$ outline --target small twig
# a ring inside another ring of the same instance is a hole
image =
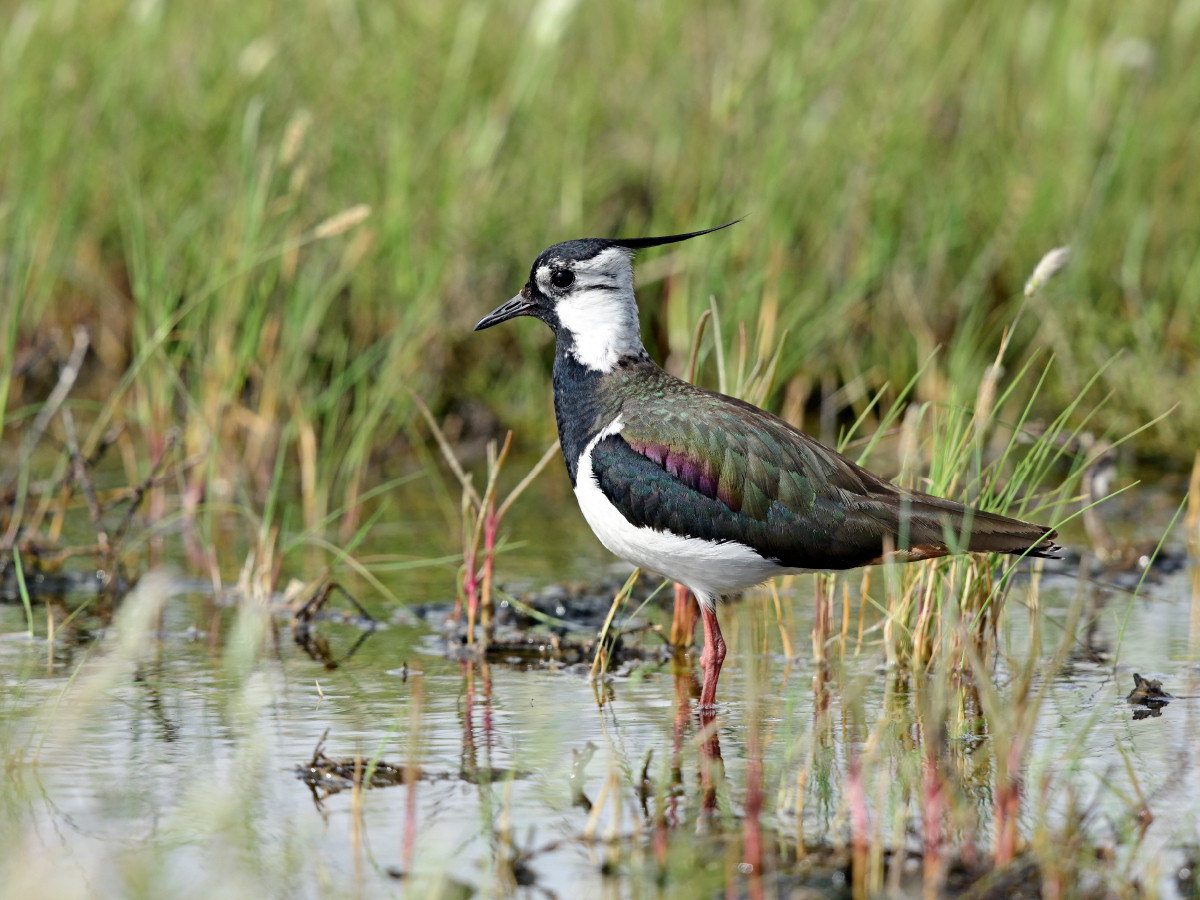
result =
[[[314,594],[294,615],[291,623],[294,631],[306,628],[316,613],[326,604],[333,589],[335,582],[329,581],[322,585]]]
[[[74,420],[70,409],[65,407],[60,411],[73,469],[73,478],[80,486],[86,499],[91,519],[97,535],[97,543],[103,553],[107,553],[109,546],[109,539],[101,521],[102,511],[96,496],[95,489],[87,470],[87,465],[80,452]]]
[[[469,477],[462,468],[449,443],[437,422],[424,402],[415,392],[410,389],[410,394],[432,431],[446,461],[466,492],[471,498],[476,508],[482,508],[480,497],[474,488]]]
[[[496,515],[497,522],[503,519],[506,513],[515,501],[551,461],[559,447],[559,441],[555,440],[547,449],[539,460],[530,471],[511,491],[498,509]]]
[[[140,504],[142,496],[151,489],[169,483],[198,465],[206,461],[208,455],[201,453],[188,458],[183,461],[173,470],[154,476],[149,476],[136,486],[116,489],[107,493],[102,505],[106,513],[127,500],[136,499],[135,506]]]
[[[603,675],[607,670],[608,654],[604,649],[604,643],[617,611],[629,595],[641,571],[638,567],[631,574],[621,589],[617,592],[598,637],[596,645],[596,651],[590,673],[588,678],[595,679],[598,674]]]
[[[89,337],[86,329],[81,325],[77,325],[74,330],[74,346],[66,363],[60,372],[58,382],[44,404],[22,442],[17,465],[18,469],[26,463],[34,447],[39,443],[44,432],[73,387],[89,345]],[[5,474],[5,481],[9,480],[13,474],[11,470]]]
[[[513,438],[513,432],[509,430],[502,448],[497,456],[494,441],[489,443],[488,454],[488,477],[484,494],[478,505],[479,514],[476,520],[472,538],[472,546],[478,547],[488,520],[490,510],[494,509],[494,499],[498,475],[510,450]],[[493,521],[499,520],[492,514]]]
[[[326,740],[330,729],[327,727],[320,738],[315,747],[311,763],[312,766],[316,766],[324,756],[323,749]]]
[[[94,468],[112,444],[116,443],[120,436],[125,431],[125,426],[122,422],[111,427],[86,461],[89,468]]]
[[[301,630],[306,628],[316,614],[325,606],[334,590],[339,591],[373,627],[379,623],[345,588],[335,581],[326,581],[316,592],[295,614],[292,621],[293,630]]]
[[[133,490],[130,505],[115,535],[114,542],[119,544],[127,534],[137,510],[148,490],[156,486],[155,480],[159,475],[172,449],[178,438],[178,431],[173,429],[166,434],[166,444],[160,457],[147,478]]]
[[[76,380],[89,344],[88,332],[81,325],[74,329],[75,344],[67,362],[60,372],[59,380],[23,440],[15,466],[8,469],[0,480],[16,488],[10,493],[13,498],[11,520],[2,545],[5,551],[15,546],[22,525],[28,486],[28,475],[27,466],[33,450],[39,442],[47,426],[70,392]]]

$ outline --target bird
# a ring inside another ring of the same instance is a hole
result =
[[[944,556],[957,550],[1054,558],[1056,531],[888,483],[766,410],[674,377],[654,362],[643,345],[632,274],[636,252],[696,238],[731,226],[737,221],[696,232],[629,239],[587,238],[555,243],[536,258],[521,292],[476,323],[475,332],[524,315],[539,319],[554,332],[553,398],[562,455],[582,514],[603,546],[626,562],[662,575],[691,590],[700,605],[705,640],[700,662],[704,673],[698,709],[715,710],[717,683],[726,652],[717,615],[717,603],[778,575],[850,569],[888,561],[907,562]]]

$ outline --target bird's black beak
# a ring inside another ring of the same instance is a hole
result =
[[[486,316],[475,325],[474,331],[479,331],[519,316],[527,314],[532,310],[535,304],[530,299],[530,288],[527,284],[521,292]]]

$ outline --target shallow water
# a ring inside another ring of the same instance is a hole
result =
[[[10,767],[5,804],[4,896],[21,896],[25,884],[45,895],[148,896],[435,896],[435,882],[454,882],[441,896],[466,896],[467,889],[556,897],[719,896],[728,880],[747,891],[749,876],[739,870],[749,759],[761,748],[767,897],[776,892],[772,860],[796,847],[795,784],[804,754],[817,747],[801,825],[809,846],[845,844],[847,827],[839,805],[851,752],[862,752],[867,729],[908,722],[915,695],[886,672],[872,614],[859,644],[857,596],[825,695],[812,658],[812,578],[799,578],[783,591],[782,623],[767,592],[754,592],[721,612],[730,650],[722,676],[715,736],[725,776],[714,778],[715,813],[705,817],[704,769],[715,773],[714,744],[697,741],[695,662],[680,672],[668,664],[638,667],[595,688],[581,671],[543,666],[473,665],[445,660],[435,633],[407,609],[452,598],[453,565],[380,573],[400,607],[352,576],[343,579],[387,627],[366,636],[357,625],[322,619],[314,628],[340,664],[331,671],[297,647],[285,620],[273,622],[261,661],[239,662],[237,613],[201,590],[171,596],[139,666],[123,666],[102,683],[93,661],[63,690],[92,648],[99,620],[83,619],[92,636],[59,631],[51,663],[42,643],[24,640],[25,614],[21,605],[0,605],[0,672],[5,679],[5,754],[27,764]],[[1095,625],[1049,690],[1034,730],[1021,822],[1034,829],[1043,803],[1052,822],[1068,814],[1068,784],[1090,811],[1088,829],[1100,840],[1133,830],[1139,790],[1154,819],[1134,855],[1139,869],[1171,891],[1181,846],[1197,840],[1200,787],[1193,761],[1200,744],[1197,604],[1186,569],[1148,579],[1141,596],[1095,584],[1088,587],[1083,619]],[[564,579],[595,580],[614,567],[586,530],[559,481],[551,476],[508,529],[526,543],[499,558],[500,581],[537,586]],[[1048,658],[1079,584],[1063,573],[1043,577],[1036,613],[1027,612],[1028,580],[1014,588],[1001,631],[1001,683],[1026,658],[1036,620]],[[326,753],[417,766],[416,784],[317,797],[295,775],[327,729]],[[378,525],[359,555],[398,553],[428,558],[453,552],[443,514],[413,491],[404,520]],[[890,845],[917,846],[899,835],[916,815],[894,785],[877,777],[867,787],[872,830]],[[990,732],[986,724],[952,733],[963,755],[976,762],[981,844],[989,841]],[[1159,679],[1176,698],[1157,715],[1138,720],[1125,700],[1135,672]],[[1179,499],[1168,491],[1145,496],[1130,530],[1157,538]],[[666,878],[652,849],[660,793],[666,828]],[[592,744],[596,751],[575,786],[570,781],[573,756]],[[509,841],[527,854],[515,868],[495,864]],[[813,739],[821,696],[828,696],[828,727]],[[643,811],[632,787],[644,771],[651,782]],[[905,753],[903,732],[882,745],[884,756]],[[612,772],[621,784],[591,818]],[[1102,663],[1083,658],[1084,643],[1106,655]],[[665,604],[647,615],[669,624]],[[834,872],[827,888],[847,889]]]

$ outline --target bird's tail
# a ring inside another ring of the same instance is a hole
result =
[[[959,503],[914,491],[900,506],[900,516],[908,518],[908,545],[915,551],[930,556],[941,555],[947,551],[947,533],[955,535],[959,548],[975,552],[989,552],[1055,559],[1060,547],[1054,543],[1057,533],[1054,529],[997,514],[974,509]]]

